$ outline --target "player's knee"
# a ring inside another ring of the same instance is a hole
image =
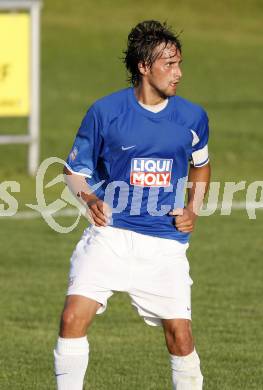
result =
[[[60,325],[61,333],[62,337],[63,335],[69,337],[72,335],[74,337],[79,336],[86,332],[88,323],[87,318],[78,314],[75,310],[70,308],[66,308],[63,312],[61,318],[61,327]]]
[[[179,331],[175,329],[172,329],[169,333],[166,338],[167,342],[167,347],[170,354],[181,356],[185,356],[189,354],[193,351],[194,347],[194,345],[191,331],[187,329]]]
[[[184,356],[190,354],[193,350],[194,348],[192,335],[189,331],[185,331],[175,335],[175,343],[178,351],[179,351],[178,355],[180,355]]]

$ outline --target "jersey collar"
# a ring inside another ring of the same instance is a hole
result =
[[[140,105],[136,98],[135,91],[134,87],[130,87],[129,90],[129,100],[132,105],[135,109],[138,112],[146,117],[155,118],[155,119],[164,117],[173,110],[173,97],[168,97],[168,103],[164,109],[156,113],[152,112]]]

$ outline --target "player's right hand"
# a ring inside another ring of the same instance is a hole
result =
[[[104,202],[95,196],[91,198],[87,201],[88,210],[87,208],[87,217],[91,223],[98,227],[103,226],[107,226],[111,215],[110,209],[108,205]]]

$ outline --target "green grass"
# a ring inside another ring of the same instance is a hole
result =
[[[197,348],[201,357],[207,390],[230,390],[261,389],[262,380],[262,364],[263,354],[260,342],[263,336],[262,325],[263,315],[262,292],[261,240],[260,236],[263,226],[262,214],[257,221],[249,221],[244,212],[236,212],[230,217],[215,216],[200,218],[196,234],[192,238],[190,255],[191,275],[195,282],[193,288],[193,325]],[[0,269],[1,281],[1,350],[0,361],[1,367],[0,388],[16,390],[45,390],[54,388],[52,348],[55,344],[59,317],[63,302],[67,281],[70,255],[84,225],[84,220],[77,230],[69,235],[58,234],[49,229],[42,219],[27,221],[9,221],[2,223],[0,232],[2,256]],[[92,351],[86,388],[99,390],[118,389],[167,390],[171,388],[170,370],[168,357],[161,328],[148,327],[132,309],[127,294],[116,294],[110,300],[106,313],[97,317],[91,329],[89,336]],[[66,225],[70,221],[64,218],[59,220]],[[10,235],[11,230],[16,230],[16,234]]]
[[[41,52],[41,161],[50,156],[66,158],[81,119],[87,108],[95,99],[126,86],[126,75],[120,58],[125,47],[128,31],[139,21],[153,18],[168,21],[177,32],[182,30],[183,50],[183,77],[179,94],[204,106],[209,114],[211,129],[210,155],[213,166],[213,180],[246,181],[262,180],[262,107],[263,29],[262,20],[263,10],[262,1],[223,0],[219,2],[171,0],[159,2],[145,1],[122,1],[46,0],[43,7]],[[258,390],[262,388],[262,351],[261,347],[263,310],[262,301],[262,211],[257,212],[257,220],[249,220],[244,210],[225,217],[216,214],[208,218],[201,218],[192,241],[190,256],[192,273],[195,283],[193,289],[193,324],[198,350],[201,355],[207,390]],[[59,315],[64,299],[70,254],[81,233],[84,223],[73,233],[66,235],[54,233],[42,220],[6,220],[0,220],[1,257],[0,270],[1,321],[0,390],[48,390],[54,388],[52,360],[52,351],[56,338]],[[92,350],[87,387],[94,390],[125,389],[162,390],[171,388],[169,364],[161,330],[147,327],[133,310],[126,295],[117,294],[110,301],[108,311],[96,320],[89,336]],[[26,210],[25,203],[35,203],[35,179],[26,175],[26,146],[4,146],[0,145],[0,181],[15,180],[21,184],[21,192],[15,195],[19,202],[19,210]],[[22,133],[26,126],[26,119],[0,119],[0,133]],[[47,199],[52,202],[61,191],[61,184],[47,190]],[[52,178],[62,170],[58,165],[51,168],[48,176]],[[234,197],[243,201],[245,192]],[[71,219],[60,219],[69,226]]]

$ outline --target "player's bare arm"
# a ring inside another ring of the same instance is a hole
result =
[[[180,231],[186,233],[191,233],[194,229],[196,220],[198,215],[197,215],[208,189],[210,180],[211,172],[211,167],[209,163],[202,167],[198,167],[190,166],[189,171],[188,181],[190,184],[191,188],[188,189],[188,201],[187,206],[183,209],[179,209],[173,210],[170,214],[176,216],[175,221],[175,227]]]
[[[86,181],[85,177],[75,174],[66,167],[65,166],[63,172],[65,176],[65,180],[68,186],[71,191],[80,202],[87,207],[87,213],[86,215],[89,221],[96,226],[107,226],[108,217],[110,213],[108,206],[94,194],[93,194]]]

